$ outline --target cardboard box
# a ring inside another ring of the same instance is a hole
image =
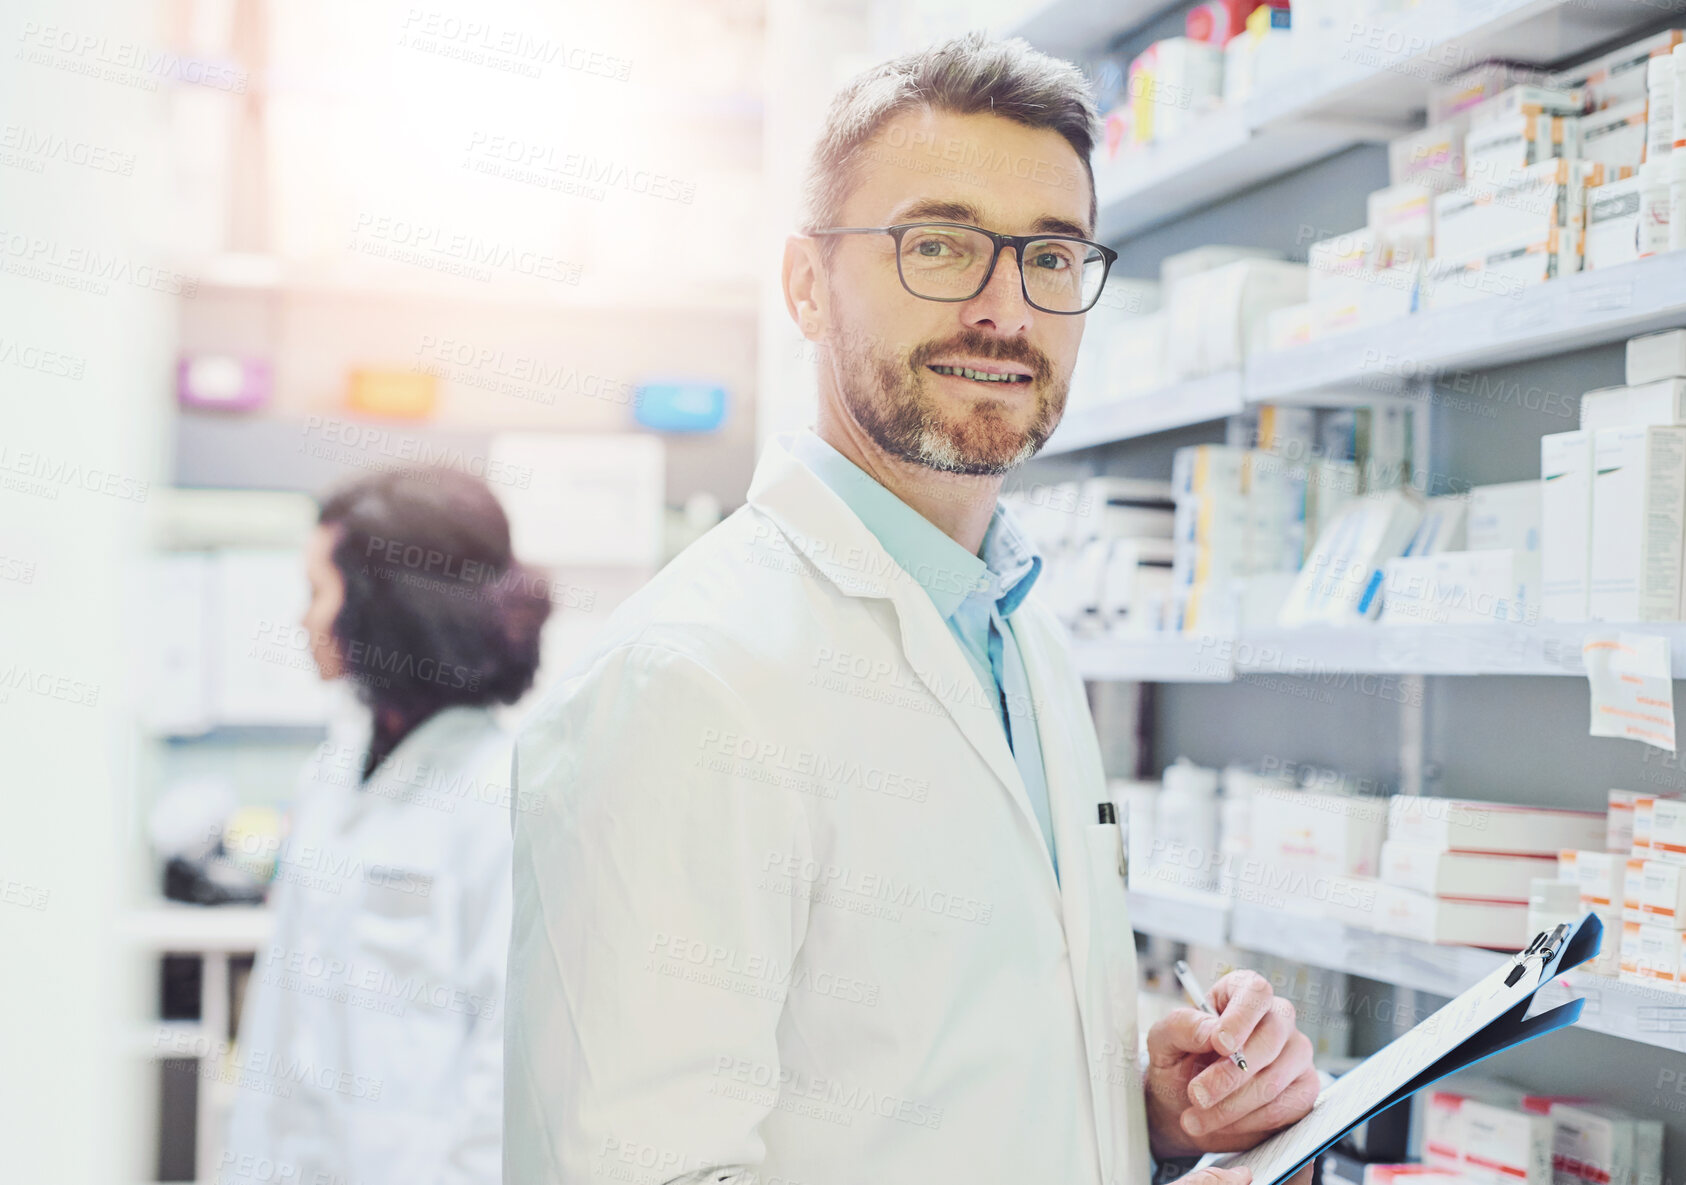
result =
[[[1612,853],[1604,851],[1582,850],[1577,852],[1574,864],[1576,882],[1582,911],[1608,911],[1622,907],[1627,856],[1623,853]]]
[[[1528,236],[1508,244],[1462,256],[1437,257],[1424,268],[1419,304],[1426,311],[1437,311],[1493,297],[1515,300],[1532,288],[1580,270],[1582,233],[1578,228],[1570,233],[1551,228],[1538,238]]]
[[[1587,973],[1613,978],[1619,975],[1621,939],[1625,918],[1619,909],[1611,912],[1597,911],[1603,930],[1603,937],[1598,955],[1582,967]]]
[[[1581,89],[1586,107],[1591,110],[1600,110],[1647,98],[1647,64],[1651,57],[1670,53],[1674,46],[1681,43],[1682,31],[1677,29],[1661,32],[1558,72],[1546,79],[1546,85],[1561,90]]]
[[[1534,620],[1539,616],[1541,601],[1541,483],[1536,480],[1473,487],[1470,491],[1466,533],[1468,548],[1473,551],[1509,549],[1512,554],[1515,602],[1523,608],[1524,620]]]
[[[1382,798],[1314,793],[1295,789],[1260,788],[1254,792],[1250,821],[1249,855],[1270,870],[1296,869],[1320,876],[1376,876],[1388,819],[1388,801]]]
[[[1581,112],[1584,100],[1583,95],[1574,88],[1558,88],[1536,85],[1517,85],[1483,99],[1468,110],[1471,129],[1485,123],[1507,119],[1531,110],[1536,110],[1550,115],[1573,116]]]
[[[1667,378],[1643,384],[1596,389],[1583,394],[1580,405],[1581,429],[1594,431],[1620,427],[1673,426],[1686,424],[1686,378]]]
[[[1518,1106],[1523,1096],[1522,1090],[1509,1084],[1464,1073],[1448,1079],[1424,1092],[1422,1115],[1422,1158],[1426,1166],[1461,1173],[1463,1144],[1461,1121],[1464,1105],[1472,1100]]]
[[[1586,224],[1583,265],[1588,271],[1632,262],[1644,255],[1655,253],[1655,244],[1641,244],[1640,237],[1646,221],[1641,217],[1642,190],[1640,177],[1634,176],[1625,179],[1610,181],[1588,190],[1586,196]]]
[[[1680,615],[1682,546],[1686,533],[1686,428],[1672,427],[1607,428],[1596,432],[1588,610],[1590,620],[1621,622],[1678,620]]]
[[[1551,1107],[1553,1185],[1660,1185],[1662,1175],[1663,1124],[1657,1120],[1638,1120],[1614,1108],[1589,1103],[1557,1103]]]
[[[1594,433],[1586,431],[1544,435],[1541,439],[1541,591],[1541,614],[1545,620],[1570,622],[1587,621],[1593,490]]]
[[[1307,250],[1307,280],[1306,299],[1311,302],[1346,295],[1353,278],[1372,268],[1377,242],[1375,235],[1367,227],[1312,243]]]
[[[1521,1107],[1470,1100],[1461,1109],[1460,1122],[1463,1145],[1462,1166],[1467,1177],[1494,1185],[1550,1185],[1552,1178],[1552,1127],[1549,1115]]]
[[[1319,534],[1284,606],[1278,623],[1287,628],[1313,623],[1340,624],[1372,619],[1380,613],[1386,561],[1400,554],[1417,527],[1422,514],[1422,499],[1402,490],[1384,490],[1347,504]]]
[[[1580,117],[1579,123],[1579,159],[1600,163],[1610,170],[1637,172],[1645,157],[1648,99],[1642,97]]]
[[[1640,911],[1645,924],[1677,930],[1686,929],[1686,865],[1649,858],[1644,863],[1640,896]]]
[[[1644,857],[1630,856],[1624,861],[1623,906],[1621,915],[1623,922],[1641,923],[1644,919],[1642,907]]]
[[[1606,180],[1603,167],[1553,158],[1500,178],[1472,178],[1461,188],[1438,195],[1434,202],[1435,250],[1436,259],[1456,259],[1489,253],[1502,246],[1545,241],[1553,230],[1579,230],[1584,226],[1585,190]]]
[[[1673,992],[1681,990],[1681,973],[1683,932],[1672,927],[1624,922],[1619,979],[1659,990]]]
[[[1527,944],[1527,904],[1436,897],[1378,881],[1375,910],[1375,927],[1377,931],[1427,943],[1468,945],[1515,951]]]
[[[1686,377],[1686,329],[1675,329],[1629,338],[1626,348],[1626,382],[1631,386],[1639,386],[1663,379]]]
[[[1432,896],[1482,898],[1514,904],[1529,901],[1531,879],[1555,875],[1557,864],[1553,857],[1522,855],[1491,855],[1449,851],[1387,839],[1381,847],[1380,880]]]
[[[1678,798],[1654,796],[1652,800],[1649,852],[1653,859],[1676,864],[1686,864],[1686,801]]]
[[[1307,301],[1308,269],[1302,265],[1270,260],[1248,259],[1200,272],[1176,283],[1167,302],[1166,370],[1175,378],[1188,378],[1239,368],[1249,354],[1263,348],[1265,319],[1272,310]]]
[[[1612,788],[1608,793],[1607,804],[1605,850],[1626,857],[1633,848],[1635,804],[1640,796],[1638,792]]]
[[[1596,849],[1604,839],[1604,812],[1575,811],[1468,800],[1419,796],[1393,796],[1389,801],[1389,839],[1446,850],[1551,856],[1566,848],[1581,850]]]
[[[1460,115],[1444,122],[1435,123],[1389,142],[1389,179],[1391,185],[1418,185],[1437,193],[1456,189],[1464,183],[1464,139],[1469,126],[1467,116]]]
[[[1380,621],[1387,625],[1447,625],[1537,622],[1538,608],[1518,599],[1518,577],[1512,551],[1498,550],[1441,552],[1427,555],[1398,557],[1387,561]]]
[[[1421,184],[1401,184],[1374,191],[1367,197],[1367,224],[1376,237],[1375,265],[1384,268],[1414,266],[1432,255],[1433,239],[1433,190]]]
[[[1485,100],[1494,97],[1519,84],[1542,85],[1548,82],[1547,76],[1538,69],[1504,61],[1488,60],[1476,64],[1432,86],[1428,98],[1428,118],[1431,123],[1449,119],[1476,107]]]
[[[1509,184],[1529,167],[1551,159],[1580,159],[1581,120],[1573,115],[1554,115],[1535,108],[1526,108],[1514,115],[1472,125],[1465,139],[1465,184]]]

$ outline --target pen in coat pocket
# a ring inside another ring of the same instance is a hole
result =
[[[1209,1002],[1203,989],[1185,960],[1178,960],[1175,965],[1175,972],[1182,987],[1197,1009],[1213,1017],[1219,1016]],[[1238,1048],[1229,1057],[1244,1072],[1247,1068],[1247,1062]]]

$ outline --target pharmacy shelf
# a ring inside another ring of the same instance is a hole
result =
[[[1128,894],[1132,928],[1143,933],[1213,947],[1225,945],[1231,932],[1231,901],[1223,895],[1192,890],[1171,891],[1164,888],[1150,892],[1133,889]]]
[[[1460,68],[1489,57],[1546,64],[1582,55],[1658,20],[1658,8],[1626,0],[1428,0],[1388,25],[1343,21],[1313,68],[1296,71],[1254,100],[1237,108],[1221,108],[1195,121],[1178,140],[1127,154],[1097,167],[1100,237],[1108,242],[1128,238],[1360,143],[1384,141],[1407,131],[1424,108],[1429,88]],[[1076,0],[1047,6],[1053,12],[1070,10],[1071,39],[1090,38],[1094,29]]]
[[[1408,130],[1408,125],[1346,120],[1285,123],[1263,132],[1252,127],[1245,111],[1221,107],[1198,118],[1176,139],[1126,152],[1114,160],[1096,163],[1098,238],[1109,243],[1125,240],[1230,196],[1313,163],[1359,143],[1387,140]]]
[[[1224,418],[1244,410],[1240,372],[1230,371],[1180,383],[1135,397],[1113,401],[1068,413],[1042,450],[1040,455],[1053,455]]]
[[[753,314],[759,306],[759,288],[747,279],[675,290],[628,287],[605,288],[586,273],[578,284],[552,283],[510,276],[484,282],[402,264],[337,268],[297,263],[266,254],[228,252],[180,260],[176,269],[196,284],[190,293],[198,298],[234,295],[314,299],[347,298],[497,305],[532,311],[583,311]]]
[[[1477,676],[1586,676],[1580,649],[1588,633],[1613,629],[1667,636],[1671,645],[1673,677],[1686,680],[1686,623],[1544,623],[1537,625],[1381,626],[1375,625],[1250,631],[1236,636],[1185,634],[1073,642],[1073,654],[1084,680],[1177,683],[1227,682],[1248,674],[1278,674],[1313,678],[1349,674]]]
[[[1238,901],[1232,907],[1230,941],[1239,947],[1443,997],[1454,997],[1502,964],[1508,956],[1484,949],[1427,943],[1373,932],[1331,920]],[[1653,989],[1577,970],[1569,973],[1541,991],[1538,1007],[1544,1009],[1578,996],[1587,1001],[1576,1027],[1678,1052],[1686,1052],[1686,995]],[[1605,942],[1620,937],[1606,934]]]
[[[267,940],[274,924],[270,908],[258,906],[198,906],[169,902],[161,902],[134,910],[125,921],[124,934],[134,948],[162,953],[248,953],[258,951]]]
[[[1041,0],[1003,28],[1003,35],[1021,37],[1043,52],[1066,59],[1075,59],[1104,50],[1109,43],[1133,31],[1174,5],[1174,0]]]
[[[1086,448],[1222,418],[1253,404],[1283,402],[1312,407],[1372,403],[1403,397],[1412,383],[1425,378],[1458,386],[1463,374],[1621,341],[1640,334],[1686,325],[1686,255],[1673,252],[1619,266],[1568,276],[1523,290],[1515,297],[1495,296],[1335,335],[1286,350],[1254,353],[1244,370],[1184,382],[1135,398],[1117,400],[1071,413],[1049,441],[1045,454]],[[1548,397],[1562,410],[1577,406],[1578,392],[1513,391],[1506,387],[1487,392],[1471,382],[1470,397],[1501,410],[1507,397],[1537,411]]]
[[[1244,397],[1249,402],[1297,401],[1342,388],[1386,394],[1419,377],[1453,380],[1457,370],[1493,367],[1621,341],[1639,334],[1686,325],[1686,255],[1670,253],[1611,268],[1576,274],[1523,290],[1517,297],[1490,297],[1452,308],[1420,313],[1371,328],[1350,331],[1286,350],[1253,355],[1244,378]]]

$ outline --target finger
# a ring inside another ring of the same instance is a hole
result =
[[[1247,970],[1238,970],[1225,975],[1214,984],[1211,995],[1213,1007],[1221,1014],[1209,1037],[1213,1048],[1227,1057],[1237,1049],[1242,1047],[1256,1025],[1266,1014],[1274,994],[1268,982],[1258,973]]]
[[[1308,1111],[1318,1092],[1320,1081],[1313,1066],[1310,1040],[1297,1032],[1285,1048],[1281,1057],[1222,1102],[1207,1110],[1191,1109],[1182,1117],[1184,1130],[1205,1140],[1215,1136],[1256,1135],[1294,1121]]]
[[[1177,1185],[1248,1185],[1252,1178],[1251,1169],[1244,1167],[1231,1169],[1214,1166],[1194,1170],[1178,1179]]]
[[[1265,1017],[1254,1030],[1241,1049],[1248,1068],[1244,1071],[1227,1058],[1217,1061],[1196,1076],[1190,1083],[1189,1097],[1196,1107],[1207,1108],[1214,1106],[1243,1085],[1249,1078],[1260,1073],[1276,1060],[1296,1030],[1294,1008],[1291,1002],[1277,997],[1271,1003]]]
[[[1212,1052],[1208,1028],[1213,1019],[1192,1008],[1179,1008],[1173,1010],[1150,1028],[1147,1043],[1150,1064],[1161,1069],[1170,1068],[1188,1054]]]

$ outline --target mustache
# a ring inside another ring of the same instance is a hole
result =
[[[948,354],[959,353],[990,361],[1019,363],[1030,370],[1035,381],[1044,382],[1052,378],[1052,365],[1045,354],[1022,338],[1006,338],[977,331],[967,331],[945,340],[922,343],[909,353],[909,367],[920,372],[935,359]]]

